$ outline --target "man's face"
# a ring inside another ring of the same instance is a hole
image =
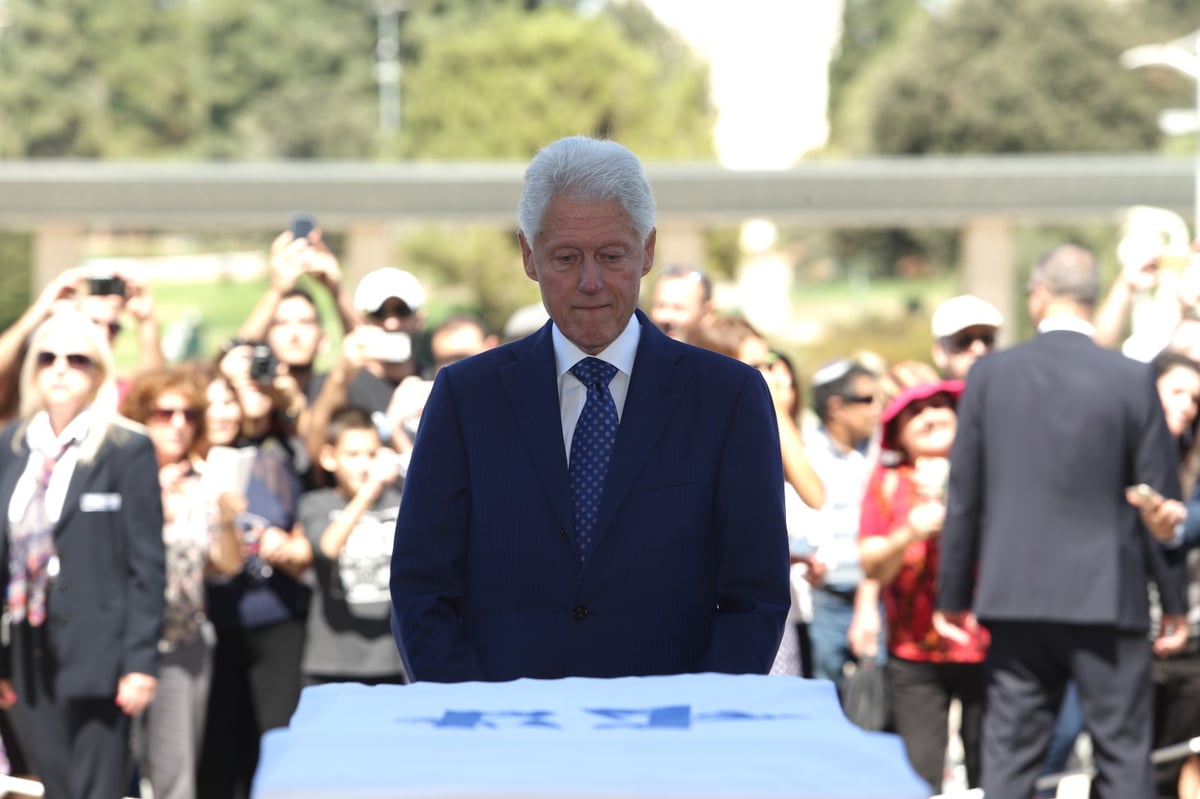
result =
[[[423,319],[422,314],[414,311],[403,301],[395,297],[390,297],[385,299],[382,305],[374,311],[365,314],[365,322],[379,327],[388,332],[405,332],[411,335],[420,332]]]
[[[449,329],[440,330],[432,336],[430,343],[435,368],[438,369],[489,349],[495,345],[493,337],[488,336],[477,325],[466,324]]]
[[[276,356],[288,366],[311,367],[323,338],[316,311],[312,304],[302,297],[292,296],[284,299],[279,303],[267,334],[267,340]]]
[[[521,233],[519,237],[526,275],[539,283],[543,302],[553,320],[565,337],[586,353],[594,355],[606,348],[625,328],[638,303],[640,280],[652,267],[655,241],[655,230],[641,242],[621,205],[617,201],[581,203],[556,195],[546,207],[540,233],[530,242]]]
[[[120,316],[124,300],[120,295],[86,295],[80,299],[79,308],[82,313],[87,316],[104,332],[111,347],[116,336],[121,330]]]
[[[972,325],[950,336],[939,339],[933,345],[932,356],[935,363],[946,379],[965,380],[970,367],[978,360],[995,348],[997,329],[989,325]]]
[[[652,321],[669,336],[677,340],[686,341],[693,337],[702,319],[708,311],[708,305],[703,298],[703,287],[700,280],[686,276],[661,278],[655,286],[652,304],[649,315]]]
[[[840,405],[838,412],[843,423],[855,441],[864,441],[872,436],[879,422],[882,410],[878,382],[875,378],[865,375],[857,375],[851,380],[848,392],[839,397]]]

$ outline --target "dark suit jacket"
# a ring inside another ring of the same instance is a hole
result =
[[[157,676],[158,645],[163,617],[165,584],[162,507],[157,463],[151,442],[144,434],[116,425],[92,462],[76,464],[54,533],[60,571],[48,594],[46,628],[58,662],[55,687],[60,697],[70,698],[115,696],[119,676],[133,671]],[[0,436],[0,597],[4,596],[9,577],[7,504],[30,455],[22,439],[15,454],[11,443],[18,424],[13,423]],[[3,677],[11,674],[7,649],[1,659]]]
[[[439,371],[423,415],[401,502],[392,562],[393,628],[413,679],[430,681],[507,680],[521,677],[616,676],[697,672],[767,672],[777,649],[789,603],[787,537],[784,519],[780,449],[774,413],[765,384],[756,371],[731,359],[668,339],[639,312],[641,339],[608,471],[591,556],[582,567],[576,551],[550,323],[529,337]]]
[[[1169,558],[1161,545],[1154,543],[1124,496],[1124,487],[1144,481],[1172,499],[1179,497],[1177,448],[1169,436],[1150,367],[1098,346],[1081,333],[1054,330],[1014,348],[986,356],[972,370],[958,408],[958,429],[952,453],[948,507],[942,538],[939,607],[953,612],[973,607],[980,619],[1113,625],[1130,631],[1148,628],[1147,577],[1157,577],[1167,613],[1186,613],[1184,561]]]

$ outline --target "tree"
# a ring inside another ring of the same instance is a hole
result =
[[[666,71],[650,47],[630,41],[612,18],[602,15],[588,19],[552,6],[525,14],[504,7],[488,15],[485,23],[451,33],[435,45],[428,44],[404,81],[405,123],[401,147],[405,156],[429,158],[527,158],[545,143],[563,135],[580,133],[613,137],[634,149],[644,158],[711,157],[712,114],[707,101],[707,73],[697,62],[685,63],[681,57]]]
[[[0,152],[7,157],[155,157],[186,148],[203,124],[203,106],[198,94],[197,49],[191,36],[188,4],[174,5],[145,0],[107,0],[102,3],[81,3],[68,0],[8,2],[9,24],[0,34]]]
[[[829,108],[833,129],[831,139],[838,140],[837,128],[841,122],[840,112],[848,90],[871,63],[891,48],[903,43],[910,30],[926,15],[919,0],[844,0],[841,37],[836,53],[829,66]]]
[[[941,16],[931,16],[906,46],[873,65],[862,100],[866,125],[864,147],[869,152],[898,154],[1127,151],[1153,149],[1160,141],[1154,115],[1160,99],[1118,63],[1119,53],[1144,35],[1134,9],[1118,3],[1098,3],[1091,0],[960,0]]]
[[[369,5],[361,0],[274,0],[264,3],[235,0],[205,0],[197,5],[198,25],[203,34],[209,123],[200,151],[204,156],[230,158],[369,158],[378,147],[377,101],[374,77],[375,31]]]

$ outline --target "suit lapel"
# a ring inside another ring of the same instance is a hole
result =
[[[562,434],[555,361],[549,323],[523,348],[514,351],[516,360],[499,368],[499,376],[509,399],[539,479],[563,529],[573,531],[573,510],[568,478],[566,457]]]
[[[692,375],[679,362],[684,347],[662,333],[639,312],[642,327],[635,365],[607,472],[594,532],[595,546],[599,544],[650,454],[657,444],[665,422],[670,416]]]
[[[90,483],[111,444],[106,440],[95,458],[89,463],[76,462],[64,499],[59,519],[55,526],[55,537],[60,536],[70,520],[79,509],[81,496]]]

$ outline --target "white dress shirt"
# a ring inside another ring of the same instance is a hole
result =
[[[66,444],[72,440],[81,441],[87,435],[91,413],[85,410],[67,425],[59,436],[54,435],[46,412],[42,411],[33,418],[26,433],[26,441],[30,449],[30,455],[26,468],[16,483],[8,508],[8,518],[11,523],[16,523],[22,518],[33,495],[46,459],[57,456]],[[55,466],[46,491],[45,500],[47,519],[51,522],[57,522],[61,515],[65,495],[78,460],[78,447],[74,446],[64,451]]]
[[[555,353],[561,421],[565,450],[569,462],[572,436],[586,401],[586,386],[568,371],[579,361],[589,356],[568,340],[556,325],[552,325],[551,333]],[[641,328],[636,316],[631,316],[630,320],[622,333],[603,351],[594,356],[616,367],[617,371],[609,385],[616,408],[619,423],[622,416],[640,336]]]

